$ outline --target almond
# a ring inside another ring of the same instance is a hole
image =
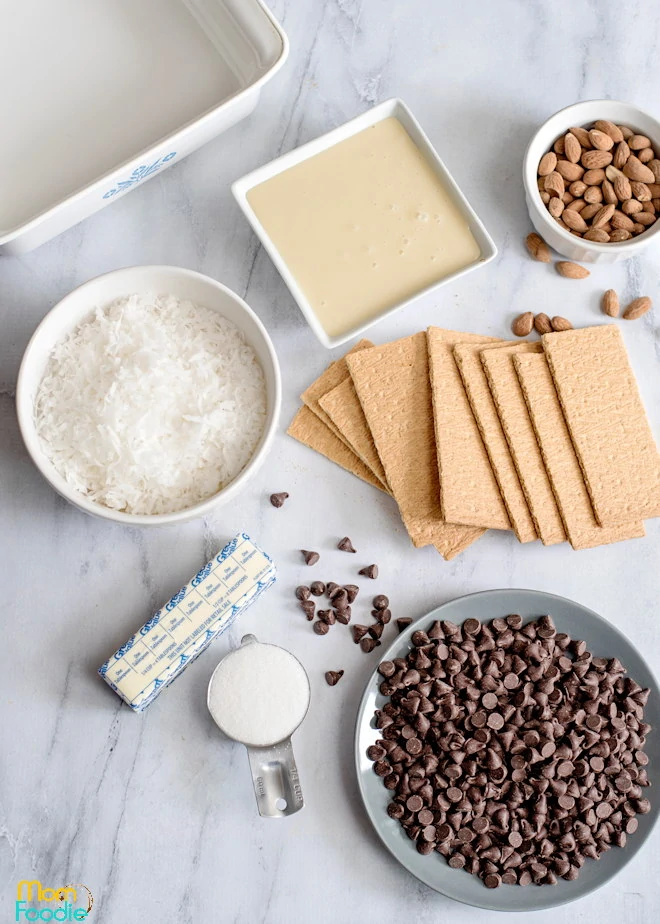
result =
[[[586,183],[581,180],[577,180],[571,183],[569,187],[569,191],[574,197],[579,198],[581,197],[588,187]],[[659,191],[656,195],[660,195],[660,186],[658,186]]]
[[[618,177],[622,177],[626,175],[620,170],[613,165],[609,165],[605,170],[606,178],[613,182]]]
[[[539,176],[544,177],[554,171],[557,164],[557,155],[553,152],[547,152],[541,159],[538,168],[538,172]]]
[[[537,233],[533,232],[528,235],[525,242],[528,250],[532,258],[540,262],[549,263],[551,259],[550,251],[546,242]]]
[[[645,148],[640,151],[638,151],[637,155],[640,161],[645,164],[651,161],[654,157],[654,153],[652,148]]]
[[[641,224],[647,227],[656,222],[656,217],[653,213],[642,211],[635,214],[634,218],[636,223]]]
[[[581,212],[586,208],[587,204],[584,199],[578,199],[574,199],[568,204],[564,207],[577,212]]]
[[[619,128],[623,136],[626,141],[635,134],[633,130],[626,126],[620,124]]]
[[[603,200],[604,198],[605,203],[611,203],[616,205],[618,198],[616,194],[612,183],[607,179],[605,179],[602,184]]]
[[[614,140],[607,134],[597,129],[592,129],[589,133],[589,137],[594,148],[599,150],[608,151],[614,146]]]
[[[584,234],[584,238],[593,242],[604,243],[608,243],[610,240],[610,234],[599,228],[591,228]]]
[[[630,182],[626,176],[616,176],[613,182],[613,189],[619,201],[624,201],[632,198],[632,190]]]
[[[637,235],[643,233],[646,229],[644,225],[638,222],[634,222],[633,229],[630,235]]]
[[[613,166],[621,170],[630,156],[630,149],[626,141],[622,140],[616,147],[613,158]]]
[[[597,169],[587,170],[581,179],[588,185],[600,185],[606,177],[606,173],[603,169],[599,168]]]
[[[644,205],[637,200],[632,198],[624,201],[621,206],[621,209],[626,215],[631,216],[639,212],[643,211]]]
[[[521,337],[525,337],[530,334],[534,324],[534,316],[532,312],[525,312],[517,317],[512,323],[511,328],[515,336]]]
[[[647,184],[653,198],[657,198],[660,197],[660,184],[656,183]]]
[[[560,197],[564,194],[565,188],[564,180],[558,172],[554,171],[545,177],[544,186],[545,191]]]
[[[582,148],[580,143],[576,136],[569,131],[564,137],[564,152],[569,162],[576,164],[579,162],[582,154]]]
[[[646,165],[654,174],[654,181],[656,184],[660,184],[660,159],[655,158]]]
[[[573,127],[569,129],[569,133],[573,135],[577,139],[581,146],[589,150],[592,146],[588,130],[580,127]]]
[[[629,231],[633,230],[634,223],[630,218],[621,211],[615,210],[610,220],[613,227],[617,229],[624,229]]]
[[[562,217],[565,224],[572,230],[582,233],[586,231],[588,227],[584,219],[580,213],[570,209],[565,209]]]
[[[654,205],[654,200],[649,201],[645,201],[642,206],[642,211],[650,213],[655,215],[656,209]]]
[[[536,331],[541,335],[552,332],[552,324],[548,315],[544,313],[539,313],[534,318],[533,324]]]
[[[586,221],[592,218],[599,212],[602,207],[598,202],[593,204],[586,204],[584,208],[581,211],[582,216]]]
[[[635,299],[627,306],[623,313],[622,317],[627,320],[634,320],[640,318],[649,311],[652,306],[652,302],[649,297],[643,296]]]
[[[597,150],[588,150],[583,153],[581,159],[581,163],[587,170],[594,169],[603,168],[610,164],[612,160],[612,155],[609,151]]]
[[[622,142],[624,139],[623,133],[619,127],[610,121],[606,120],[597,120],[594,124],[594,129],[609,135],[613,142],[618,143]]]
[[[568,331],[573,329],[573,325],[567,319],[560,316],[554,316],[551,321],[552,330],[556,332]]]
[[[592,225],[593,228],[601,228],[610,221],[615,211],[615,207],[614,204],[608,204],[600,208],[593,218]]]
[[[562,136],[556,140],[553,146],[553,151],[558,155],[564,155],[564,137]]]
[[[632,233],[624,229],[615,229],[610,233],[609,238],[610,242],[615,243],[622,242],[631,239]]]
[[[559,218],[564,210],[565,206],[563,201],[558,197],[554,197],[549,200],[548,206],[548,210],[554,218]]]
[[[603,192],[601,187],[595,186],[590,186],[586,191],[584,195],[585,201],[590,204],[598,203],[602,202],[603,198]]]
[[[660,198],[655,198],[652,200],[652,204],[656,212],[660,211]]]
[[[590,275],[590,271],[580,265],[570,261],[559,261],[554,265],[558,273],[566,278],[575,279],[582,279],[586,278]]]
[[[644,182],[634,181],[630,185],[632,190],[632,194],[638,201],[643,202],[651,201],[653,197],[649,188]]]
[[[564,204],[565,205],[567,205],[571,203],[574,199],[574,197],[567,191],[565,191],[562,197],[561,197]]]
[[[655,182],[655,175],[652,170],[644,164],[633,154],[631,154],[623,168],[623,172],[629,179],[646,183],[651,183]]]
[[[556,170],[562,177],[566,181],[570,183],[580,179],[585,172],[583,167],[576,163],[573,163],[568,160],[564,161],[558,161],[556,165]]]
[[[633,134],[628,140],[628,144],[632,152],[633,151],[637,151],[651,146],[651,142],[649,138],[640,134]]]
[[[618,296],[614,289],[609,289],[602,295],[601,305],[603,313],[611,317],[617,317],[619,314],[620,308]]]

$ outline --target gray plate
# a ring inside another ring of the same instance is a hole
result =
[[[631,676],[640,684],[652,690],[645,710],[645,718],[656,730],[649,735],[646,750],[650,760],[647,770],[655,790],[651,790],[652,810],[648,815],[638,816],[639,827],[624,849],[614,847],[602,855],[598,861],[586,860],[577,880],[570,882],[560,879],[557,885],[538,887],[503,886],[489,891],[479,879],[462,870],[452,870],[440,854],[420,855],[397,821],[389,818],[386,811],[389,793],[375,774],[365,751],[380,735],[373,725],[373,712],[387,701],[379,692],[379,675],[375,672],[369,680],[358,709],[355,740],[355,756],[359,788],[369,817],[384,845],[405,868],[424,883],[447,896],[470,905],[498,911],[532,911],[556,906],[581,898],[603,885],[619,872],[639,851],[648,837],[659,814],[657,788],[660,784],[660,691],[651,670],[640,654],[621,632],[594,612],[570,600],[550,594],[527,590],[494,590],[462,597],[441,606],[415,622],[396,639],[380,660],[406,656],[410,646],[410,638],[415,629],[425,629],[436,619],[447,619],[459,624],[469,617],[485,621],[515,613],[521,614],[526,622],[543,614],[552,614],[559,631],[586,641],[589,649],[596,656],[618,658]]]

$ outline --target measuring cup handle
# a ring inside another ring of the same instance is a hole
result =
[[[256,798],[260,815],[264,817],[285,817],[296,813],[303,807],[304,802],[290,737],[279,744],[269,747],[248,747],[247,750]]]

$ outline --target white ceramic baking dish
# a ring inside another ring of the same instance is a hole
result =
[[[20,253],[32,249],[120,197],[157,172],[178,161],[249,114],[258,101],[261,86],[284,64],[288,51],[288,39],[260,0],[57,0],[22,0],[3,3],[0,33],[0,123],[2,130],[0,157],[0,253]]]
[[[386,101],[333,130],[293,150],[236,181],[232,186],[233,195],[289,289],[319,341],[328,348],[337,347],[362,334],[371,326],[420,297],[491,261],[497,255],[497,249],[491,237],[435,150],[429,139],[407,106],[399,99],[394,98]],[[340,336],[330,336],[321,325],[309,301],[264,226],[256,215],[248,200],[249,191],[274,176],[352,136],[375,123],[393,116],[399,120],[433,169],[466,221],[480,249],[480,256],[476,261],[416,292],[413,296],[393,305],[380,314],[357,326]]]

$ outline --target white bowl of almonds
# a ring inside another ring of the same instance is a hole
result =
[[[609,100],[593,100],[578,103],[561,110],[545,122],[532,138],[524,157],[523,178],[528,209],[535,231],[558,253],[574,261],[610,263],[631,257],[653,240],[660,229],[660,165],[660,123],[644,112],[626,103]]]

